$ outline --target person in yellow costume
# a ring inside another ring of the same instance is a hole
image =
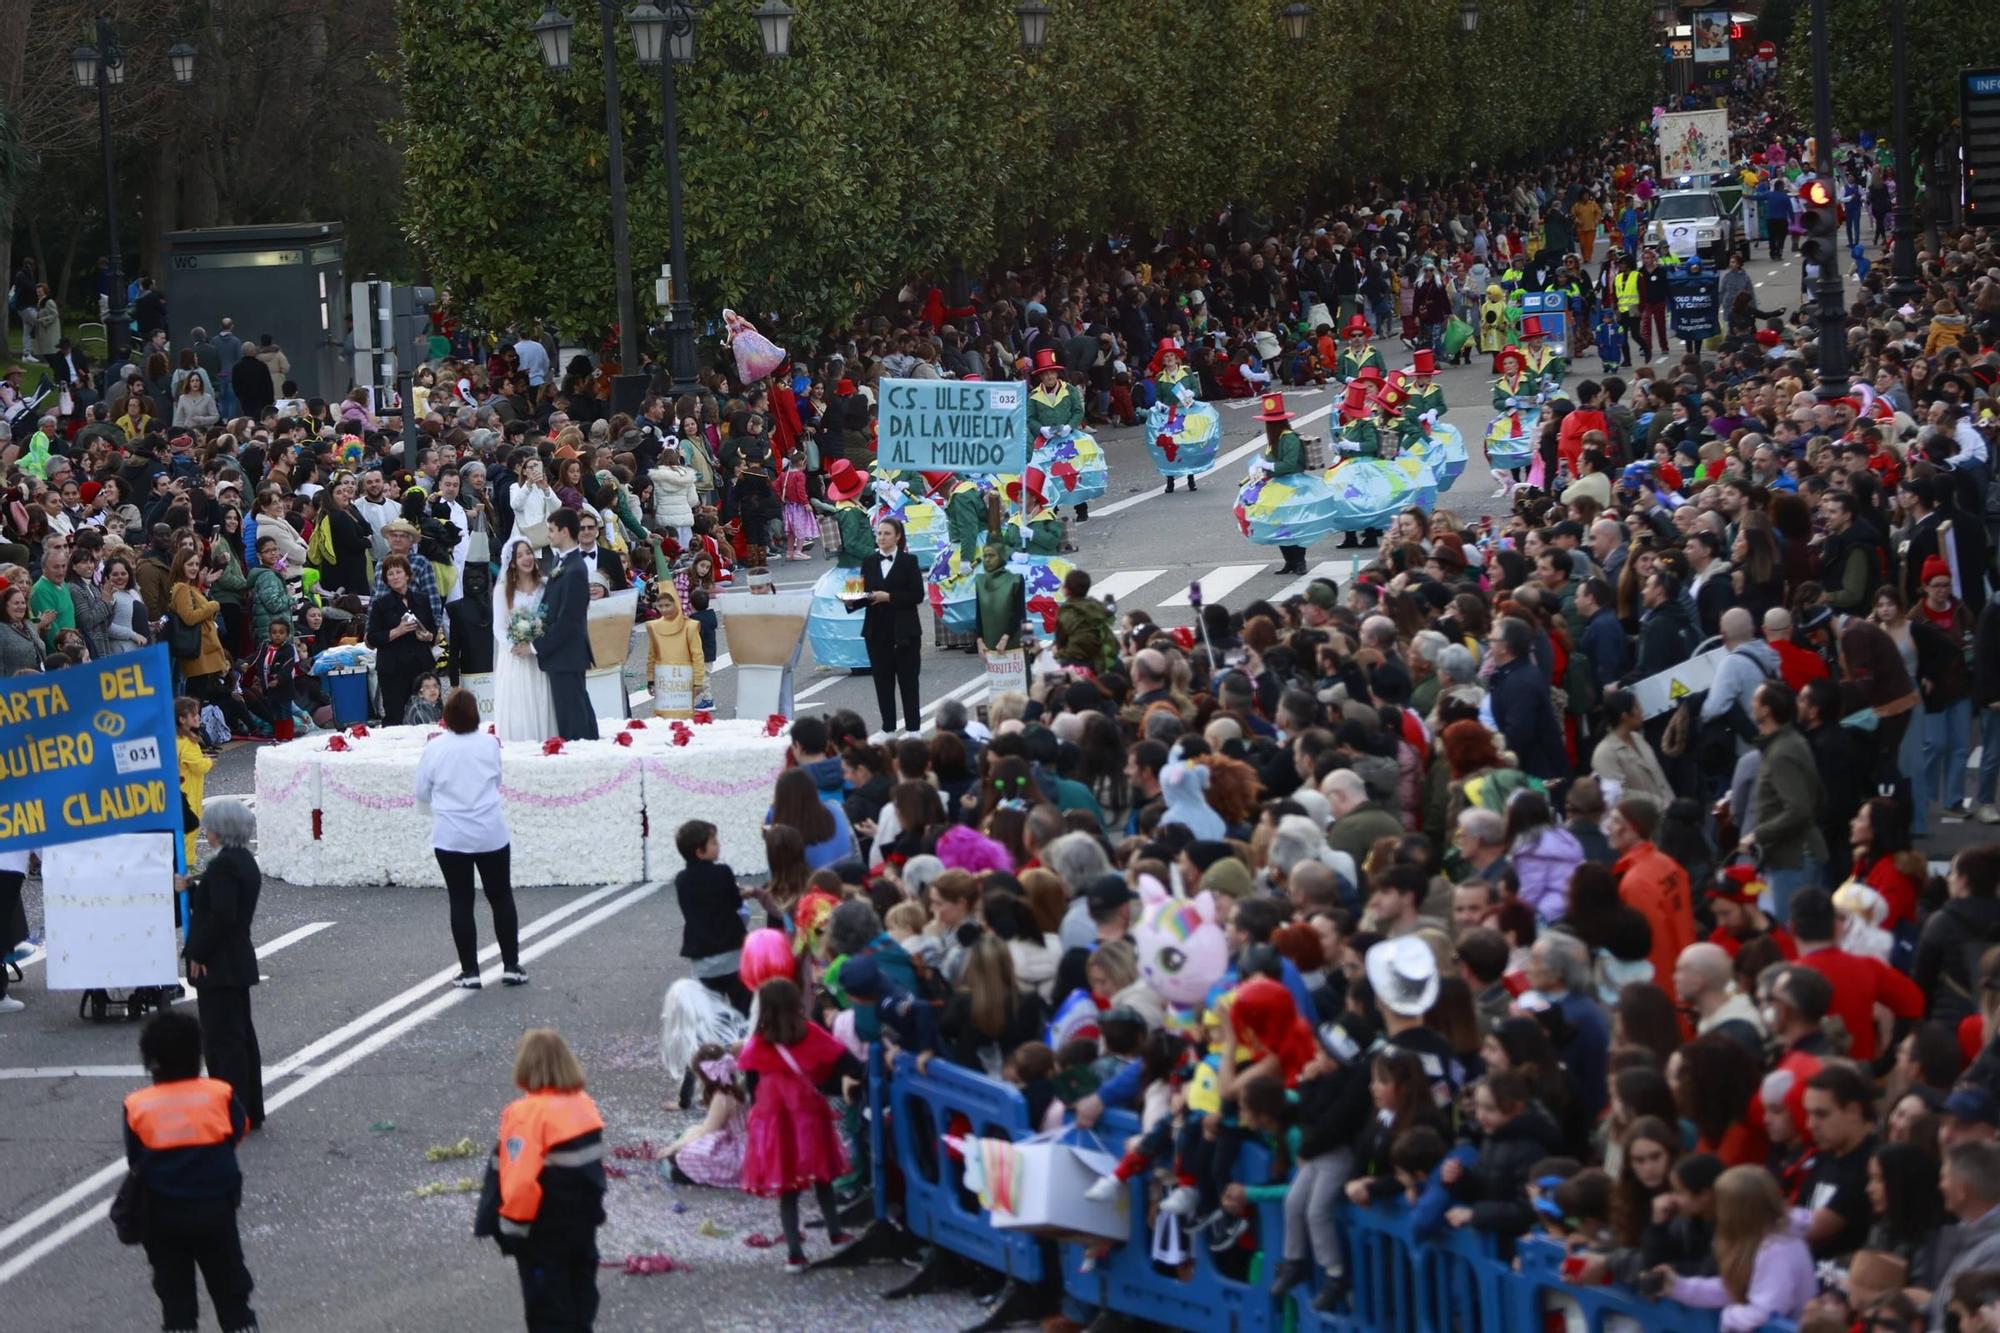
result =
[[[660,616],[646,624],[648,647],[648,679],[652,682],[655,716],[667,718],[688,718],[706,699],[707,672],[700,637],[700,626],[686,614],[670,582],[659,583],[655,600]],[[686,688],[681,685],[683,671],[688,672]]]
[[[203,806],[206,776],[213,766],[213,759],[202,750],[200,725],[200,701],[183,695],[175,700],[176,756],[182,798],[188,809],[194,812],[198,827],[188,829],[184,834],[187,871],[191,874],[197,861],[199,840],[198,821]]]

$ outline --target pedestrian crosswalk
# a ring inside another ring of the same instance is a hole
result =
[[[1327,579],[1340,583],[1353,572],[1354,561],[1320,561],[1310,567],[1305,575],[1296,578],[1267,598],[1275,605],[1281,605],[1289,598],[1303,594],[1310,583],[1317,579]]]
[[[1231,593],[1265,571],[1269,565],[1261,564],[1233,564],[1218,566],[1194,580],[1200,584],[1202,603],[1206,605],[1224,603]],[[1159,602],[1159,606],[1166,608],[1191,605],[1190,587],[1183,587],[1172,595]]]
[[[1123,603],[1144,586],[1168,572],[1165,568],[1118,569],[1099,577],[1094,577],[1091,594],[1101,600]]]

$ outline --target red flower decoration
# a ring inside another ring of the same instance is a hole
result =
[[[789,724],[789,720],[781,713],[774,713],[767,716],[765,727],[765,734],[770,737],[777,737],[785,731]]]
[[[545,755],[553,756],[564,752],[564,743],[561,737],[549,737],[544,743],[542,748]]]
[[[693,732],[683,729],[677,729],[671,735],[672,744],[678,747],[686,747],[691,741]]]
[[[698,710],[692,713],[692,721],[698,725],[711,724],[714,720],[713,713],[706,710]]]
[[[646,725],[644,721],[636,717],[627,720],[625,729],[629,731],[638,731],[646,729]]]
[[[497,729],[496,724],[489,723],[486,729],[487,734],[497,736]]]
[[[358,723],[349,728],[349,734],[357,738],[365,737],[370,734],[367,725]]]
[[[338,752],[344,752],[350,748],[346,738],[337,733],[330,737],[327,743],[327,750]]]
[[[628,731],[617,732],[614,738],[614,743],[623,746],[629,747],[633,744],[631,733]]]

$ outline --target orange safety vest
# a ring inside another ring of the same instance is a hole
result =
[[[556,1146],[603,1129],[603,1121],[592,1099],[585,1093],[546,1090],[527,1094],[504,1108],[499,1127],[498,1163],[501,1219],[519,1224],[511,1230],[521,1232],[537,1218],[543,1195],[540,1179],[544,1167],[577,1167],[602,1159],[602,1142],[567,1152],[552,1149]]]
[[[127,1122],[142,1145],[150,1150],[162,1151],[231,1143],[236,1137],[230,1111],[233,1090],[227,1082],[211,1078],[196,1078],[155,1084],[130,1093],[124,1101]]]

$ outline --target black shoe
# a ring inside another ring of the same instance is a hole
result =
[[[1270,1287],[1272,1297],[1283,1298],[1290,1289],[1309,1279],[1311,1272],[1311,1263],[1306,1260],[1287,1260],[1280,1263],[1277,1268]]]
[[[480,977],[477,973],[460,974],[451,984],[458,989],[471,990],[481,990],[482,982]]]
[[[1079,524],[1087,523],[1088,519],[1088,507],[1087,503],[1080,503],[1075,506],[1075,521]]]
[[[1197,492],[1196,479],[1192,476],[1187,477],[1189,493]]]
[[[1176,487],[1176,478],[1169,476],[1166,480],[1165,493],[1170,494],[1174,494]]]
[[[1344,534],[1343,538],[1336,549],[1356,549],[1359,545],[1358,534],[1351,531]]]
[[[1313,1302],[1313,1310],[1322,1313],[1331,1313],[1346,1307],[1349,1299],[1349,1288],[1345,1276],[1330,1274],[1323,1281],[1319,1291]]]
[[[529,985],[529,977],[518,964],[502,971],[501,980],[503,986],[514,987]]]

